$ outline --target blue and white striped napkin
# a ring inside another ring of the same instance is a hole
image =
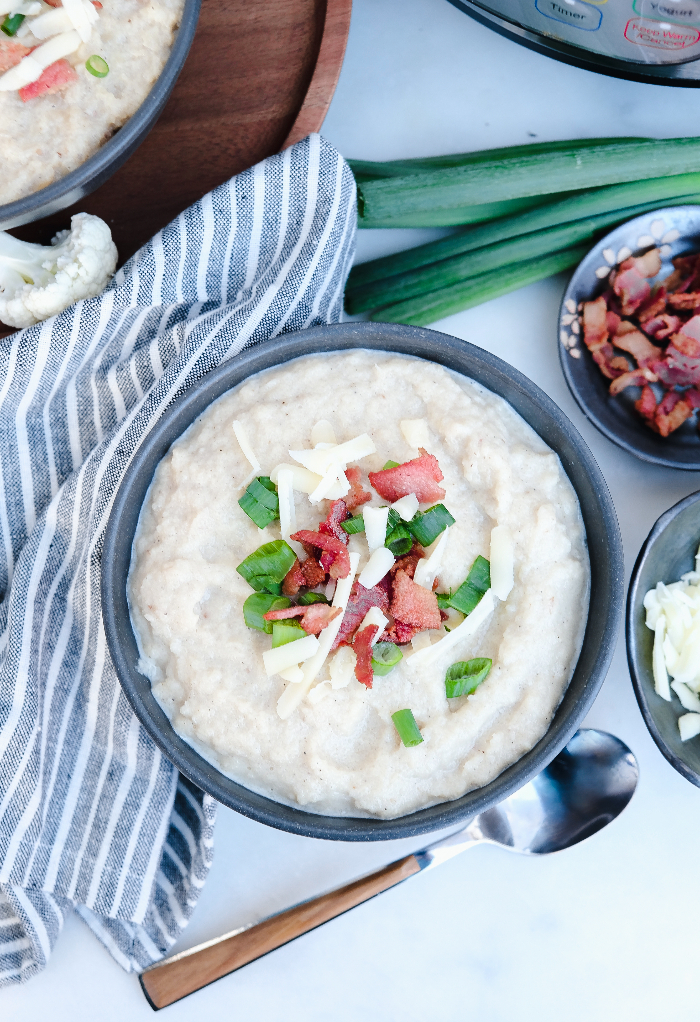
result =
[[[341,156],[317,134],[229,181],[184,212],[128,262],[101,297],[77,303],[59,316],[0,341],[0,599],[0,730],[0,985],[25,980],[45,966],[66,914],[74,907],[125,970],[137,972],[166,954],[188,921],[211,863],[216,802],[182,778],[142,729],[121,690],[106,647],[100,607],[100,560],[104,530],[114,495],[134,450],[169,404],[207,371],[272,336],[340,320],[344,284],[353,256],[356,217],[354,180]]]

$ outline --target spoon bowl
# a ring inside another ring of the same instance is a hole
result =
[[[499,805],[479,815],[466,829],[475,841],[486,841],[526,854],[544,854],[564,850],[595,834],[619,815],[631,799],[638,781],[638,767],[632,751],[618,738],[608,733],[591,729],[583,729],[578,731],[562,752],[537,777]]]

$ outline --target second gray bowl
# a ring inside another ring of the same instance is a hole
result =
[[[251,348],[198,380],[181,398],[171,404],[136,451],[116,495],[104,539],[101,588],[103,617],[108,645],[120,682],[139,720],[165,755],[194,783],[227,806],[262,823],[305,836],[337,840],[360,841],[403,838],[454,825],[492,807],[528,782],[551,762],[575,732],[592,703],[607,673],[622,609],[623,575],[622,548],[615,511],[604,478],[584,441],[564,413],[534,383],[494,355],[449,335],[414,327],[379,323],[347,323],[311,329],[272,340]],[[281,804],[247,789],[217,770],[176,733],[152,693],[150,683],[137,669],[139,655],[129,615],[126,590],[133,540],[141,508],[157,465],[173,443],[212,402],[253,374],[307,354],[345,350],[355,348],[393,351],[435,362],[474,380],[505,399],[558,455],[578,497],[587,535],[591,572],[590,608],[581,652],[571,682],[545,735],[532,750],[488,784],[456,799],[392,820],[323,816]]]

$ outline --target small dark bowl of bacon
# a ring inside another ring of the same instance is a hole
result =
[[[560,359],[568,385],[584,413],[602,433],[623,449],[651,463],[689,470],[700,469],[700,206],[667,207],[642,215],[616,228],[597,244],[576,269],[562,301],[560,320]]]

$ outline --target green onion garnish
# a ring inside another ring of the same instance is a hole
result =
[[[263,615],[269,611],[282,609],[291,606],[291,602],[288,598],[273,595],[269,593],[257,592],[250,595],[243,604],[243,610],[245,623],[248,627],[260,630],[268,634],[272,634],[272,622],[264,619]]]
[[[272,649],[304,637],[308,633],[293,619],[284,619],[272,621]]]
[[[474,563],[466,580],[449,599],[449,605],[466,615],[470,614],[480,601],[485,592],[490,588],[490,562],[479,554]]]
[[[279,501],[275,486],[268,477],[258,477],[251,482],[247,488],[245,493],[238,502],[240,507],[259,528],[263,528],[279,517]]]
[[[418,511],[412,520],[408,524],[408,528],[418,543],[424,547],[431,545],[444,529],[454,523],[455,519],[442,504],[437,504],[423,512]]]
[[[415,720],[413,713],[411,709],[403,709],[392,714],[392,719],[404,746],[410,748],[418,745],[423,742],[423,738]]]
[[[451,698],[472,694],[488,675],[492,665],[492,660],[488,658],[476,658],[466,662],[457,662],[448,669],[445,680],[446,697]]]
[[[382,471],[385,470],[394,468],[399,467],[400,463],[390,460],[383,465]]]
[[[277,540],[263,545],[246,558],[236,569],[255,591],[266,591],[277,595],[281,595],[281,584],[296,559],[296,555],[289,545],[283,540]]]
[[[413,546],[413,537],[405,524],[401,523],[388,533],[384,546],[390,550],[395,557],[400,557],[409,553]]]
[[[389,673],[399,662],[402,658],[402,653],[398,646],[391,642],[378,642],[373,648],[371,666],[375,675],[379,676],[383,676]]]
[[[109,67],[106,61],[100,55],[92,54],[87,60],[85,66],[89,73],[98,78],[103,78],[107,76],[109,72]]]
[[[330,602],[323,593],[309,592],[300,596],[298,602],[301,605],[310,605],[318,603],[322,603],[329,604]]]
[[[16,14],[12,16],[8,15],[4,20],[0,28],[6,35],[11,37],[14,36],[25,19],[25,15],[21,14]]]
[[[361,533],[365,531],[365,523],[362,515],[358,515],[341,523],[341,527],[346,533],[350,534]]]

